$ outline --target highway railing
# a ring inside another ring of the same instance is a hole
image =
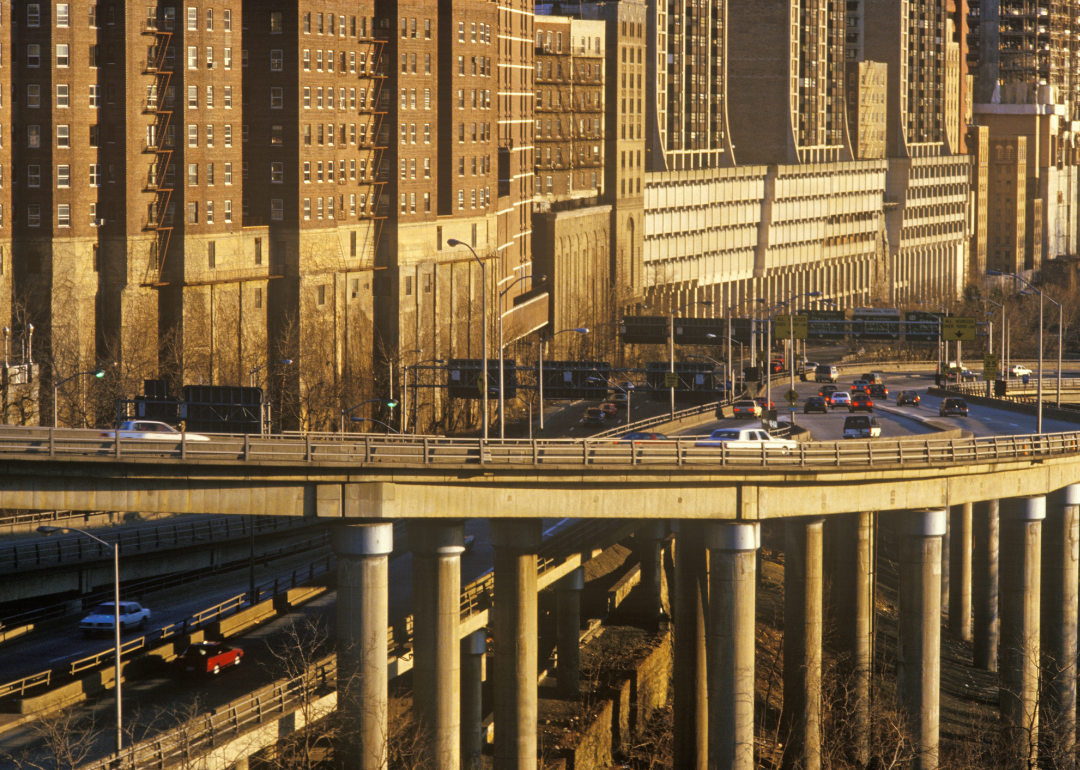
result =
[[[440,437],[367,435],[348,440],[223,437],[207,442],[191,442],[181,446],[159,441],[107,441],[105,446],[79,438],[40,440],[53,429],[38,429],[39,435],[25,435],[27,428],[17,433],[0,429],[0,456],[12,459],[111,459],[202,462],[217,464],[252,463],[269,466],[307,466],[396,467],[462,466],[477,465],[531,467],[556,466],[642,466],[647,465],[745,467],[749,463],[766,466],[840,467],[914,465],[992,461],[1077,453],[1080,433],[979,437],[950,439],[928,436],[837,442],[800,442],[796,445],[746,444],[711,446],[698,444],[700,437],[684,436],[661,441],[630,442],[610,438],[509,440],[455,439]]]
[[[165,522],[99,530],[101,539],[109,543],[119,543],[121,554],[144,553],[189,546],[201,546],[249,537],[253,525],[258,536],[312,525],[310,521],[281,516],[222,516],[211,519],[197,519],[174,523]],[[0,546],[0,573],[28,569],[112,558],[111,553],[104,545],[78,534],[59,534],[48,538],[40,537],[22,539]]]
[[[256,601],[251,603],[247,592],[238,595],[200,611],[178,623],[166,625],[143,636],[125,641],[121,646],[121,658],[126,658],[151,649],[166,641],[198,630],[229,616],[250,605],[267,595],[275,596],[279,593],[296,587],[330,571],[335,563],[330,554],[303,567],[278,576],[271,581],[263,583],[256,590]],[[6,683],[0,684],[0,700],[11,697],[24,697],[31,692],[70,681],[81,673],[112,665],[115,658],[114,649],[110,644],[108,648],[56,668],[44,671]]]

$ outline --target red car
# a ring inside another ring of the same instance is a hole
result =
[[[754,399],[763,409],[775,409],[775,404],[772,400],[768,400],[764,397],[758,397]]]
[[[178,668],[186,674],[200,675],[204,674],[217,675],[223,669],[239,665],[244,654],[241,648],[229,646],[220,642],[199,642],[190,645],[176,660]]]
[[[618,408],[615,403],[608,402],[604,402],[599,407],[606,417],[615,417],[618,413]]]

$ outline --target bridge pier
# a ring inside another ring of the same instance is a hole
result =
[[[1054,491],[1049,495],[1042,548],[1042,602],[1041,635],[1044,688],[1040,717],[1040,756],[1050,763],[1055,763],[1067,756],[1074,748],[1076,739],[1078,586],[1080,559],[1080,485],[1071,485]]]
[[[663,610],[662,570],[663,542],[666,536],[667,521],[651,521],[635,533],[634,538],[637,553],[640,563],[640,582],[646,597],[645,617],[658,618]]]
[[[833,604],[835,608],[837,645],[842,661],[841,671],[846,680],[842,690],[849,696],[844,708],[851,718],[852,758],[858,766],[865,766],[870,758],[870,687],[873,653],[874,514],[867,512],[840,514],[836,528],[835,558],[833,562]]]
[[[387,665],[388,575],[389,556],[393,548],[393,523],[340,524],[334,528],[332,544],[337,558],[337,590],[336,613],[337,639],[338,709],[345,712],[350,739],[346,748],[347,766],[361,770],[380,770],[386,767],[388,742],[388,672]]]
[[[721,770],[753,770],[754,747],[756,567],[756,557],[760,544],[760,522],[716,522],[705,524],[705,540],[709,553],[709,602],[707,644],[708,686],[708,725],[709,767]]]
[[[538,653],[537,553],[542,539],[541,522],[537,519],[492,520],[490,532],[493,547],[496,597],[493,609],[495,658],[494,684],[495,736],[495,770],[535,770],[537,763],[537,730],[538,708],[537,677]]]
[[[947,514],[943,508],[900,512],[897,530],[899,538],[899,601],[898,690],[900,703],[911,731],[916,755],[915,770],[933,770],[937,767],[940,732],[940,640],[942,540],[946,530]]]
[[[458,521],[424,520],[409,523],[409,545],[413,555],[412,577],[414,620],[414,642],[413,697],[420,727],[429,736],[430,762],[426,765],[436,770],[456,770],[460,765],[460,724],[461,714],[460,691],[460,556],[464,549],[465,535],[463,522]]]
[[[584,588],[584,570],[579,566],[560,580],[556,586],[557,600],[557,657],[556,684],[559,695],[565,698],[575,698],[580,692],[580,667],[581,593]]]
[[[487,633],[482,629],[472,633],[461,641],[461,746],[463,770],[479,770],[482,765],[482,752],[484,743],[483,728],[482,685],[484,678],[484,664],[487,647]]]
[[[785,522],[783,692],[782,734],[788,735],[782,762],[785,767],[798,767],[804,770],[819,770],[821,762],[821,702],[823,574],[823,519],[791,519]]]
[[[998,601],[999,587],[999,501],[995,499],[973,503],[973,547],[972,552],[973,586],[972,596],[973,612],[973,666],[991,672],[998,671],[998,653],[1000,626]]]
[[[972,555],[973,535],[972,530],[973,508],[971,503],[950,506],[949,567],[949,583],[948,628],[953,635],[965,641],[971,641],[972,635],[971,604],[972,600]]]
[[[1038,754],[1038,698],[1040,642],[1041,532],[1046,513],[1046,498],[1041,496],[1008,498],[1001,502],[1001,581],[1000,600],[1001,626],[999,684],[999,700],[1005,749],[1010,752],[1009,767],[1034,767]]]
[[[690,770],[706,770],[708,761],[708,724],[706,658],[706,610],[708,602],[708,562],[704,539],[704,523],[694,520],[677,521],[675,548],[675,583],[673,601],[674,638],[673,643],[673,739],[674,767]]]

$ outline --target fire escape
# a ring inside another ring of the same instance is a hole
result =
[[[383,55],[385,40],[369,37],[363,41],[370,45],[368,75],[371,84],[368,96],[360,106],[359,114],[370,116],[367,133],[361,136],[360,147],[368,151],[368,164],[365,180],[370,186],[369,200],[358,210],[358,219],[372,222],[374,255],[377,251],[387,221],[387,206],[383,193],[389,179],[388,170],[384,168],[384,155],[388,142],[386,121],[389,105],[385,84],[387,79],[386,66]]]
[[[144,285],[160,285],[174,225],[174,208],[171,201],[175,180],[170,172],[175,136],[175,129],[172,121],[175,102],[171,81],[175,64],[172,46],[174,19],[148,17],[142,35],[153,38],[153,44],[148,47],[144,74],[151,76],[153,81],[148,90],[143,113],[154,116],[153,122],[148,126],[144,153],[153,156],[146,179],[145,191],[154,194],[154,201],[149,207],[145,230],[154,231],[156,236],[152,244]]]

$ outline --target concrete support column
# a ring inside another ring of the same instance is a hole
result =
[[[1027,768],[1036,766],[1038,752],[1038,702],[1040,635],[1041,532],[1046,510],[1046,498],[1039,496],[1004,499],[1001,503],[1001,580],[1000,591],[1001,637],[999,681],[999,703],[1004,733],[1004,745],[1012,754],[1010,766]]]
[[[1055,491],[1049,495],[1042,542],[1041,635],[1044,696],[1040,705],[1040,755],[1047,764],[1075,766],[1074,762],[1065,760],[1074,749],[1076,740],[1078,587],[1080,556],[1080,485],[1071,485]]]
[[[537,765],[538,663],[538,619],[536,557],[542,538],[540,521],[535,519],[509,520],[492,520],[490,527],[491,542],[494,547],[494,568],[496,595],[493,609],[495,662],[494,682],[495,736],[495,770],[535,770]]]
[[[910,729],[916,755],[914,770],[933,770],[937,767],[940,731],[940,639],[942,540],[946,530],[947,516],[943,508],[902,512],[898,514],[899,563],[899,605],[898,684],[900,702]]]
[[[972,558],[973,580],[973,664],[977,668],[993,672],[998,670],[999,615],[998,598],[999,576],[999,504],[997,499],[973,503],[973,545]]]
[[[387,657],[388,597],[388,561],[393,548],[393,523],[339,524],[334,528],[332,543],[337,559],[337,591],[336,614],[338,690],[338,710],[345,712],[351,738],[345,749],[347,766],[359,770],[381,770],[387,766],[388,728],[388,680]]]
[[[782,733],[788,736],[783,758],[784,767],[797,767],[801,770],[818,770],[821,765],[821,709],[822,627],[823,582],[822,569],[823,519],[794,519],[785,521],[783,691]]]
[[[707,634],[709,745],[708,767],[726,770],[753,770],[754,751],[756,564],[756,553],[760,546],[760,524],[756,522],[707,522],[704,535],[710,561],[708,629]]]
[[[575,698],[580,692],[580,665],[581,593],[584,587],[584,569],[579,567],[558,581],[557,587],[557,657],[556,684],[559,695],[565,698]]]
[[[866,512],[842,514],[837,523],[837,532],[834,587],[834,604],[836,608],[837,646],[843,662],[842,675],[848,679],[842,690],[850,695],[845,709],[850,715],[854,745],[852,758],[857,766],[864,767],[870,759],[870,686],[873,656],[874,514]]]
[[[707,554],[704,541],[704,527],[703,522],[684,520],[678,522],[675,545],[675,570],[673,662],[674,723],[673,730],[674,767],[690,770],[706,770],[708,759],[708,698],[706,667],[706,635],[705,626],[709,576]]]
[[[460,760],[461,711],[460,696],[460,555],[464,550],[465,534],[463,522],[451,521],[418,521],[409,523],[409,545],[413,555],[414,664],[413,677],[414,704],[421,728],[428,737],[431,756],[427,766],[437,770],[457,770]]]
[[[636,532],[634,538],[635,546],[640,562],[640,583],[645,592],[646,602],[645,608],[646,618],[658,618],[663,610],[662,573],[663,543],[667,533],[667,526],[665,521],[651,521]]]
[[[464,770],[480,770],[482,763],[482,753],[484,742],[482,696],[482,685],[484,678],[484,665],[487,648],[487,636],[485,630],[477,630],[461,641],[461,765]]]
[[[949,585],[950,595],[948,609],[949,614],[948,625],[950,633],[965,641],[971,641],[972,635],[971,607],[972,597],[972,551],[973,539],[972,526],[973,508],[971,503],[950,506],[949,569],[950,580]]]

